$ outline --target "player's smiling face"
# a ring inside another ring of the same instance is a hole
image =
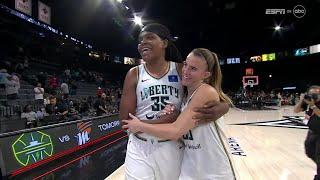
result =
[[[198,56],[196,56],[192,53],[190,53],[187,57],[186,61],[183,62],[182,75],[182,85],[186,86],[190,86],[194,84],[197,84],[202,81],[210,75],[210,74],[207,70],[207,64],[205,60]]]
[[[150,32],[142,32],[139,36],[139,41],[138,50],[143,60],[147,62],[151,60],[155,59],[162,56],[163,53],[164,55],[165,49],[167,45],[166,41],[161,39],[157,34]]]

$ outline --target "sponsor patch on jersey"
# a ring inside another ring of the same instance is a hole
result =
[[[169,82],[178,82],[178,76],[176,75],[169,75],[168,78]]]

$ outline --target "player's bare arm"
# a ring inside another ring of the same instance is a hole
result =
[[[125,78],[122,95],[121,97],[120,106],[120,116],[119,114],[120,120],[128,119],[129,118],[128,114],[131,113],[131,114],[135,114],[136,110],[137,99],[136,95],[137,77],[138,71],[138,67],[132,67],[128,72]]]

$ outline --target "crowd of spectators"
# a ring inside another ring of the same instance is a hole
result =
[[[262,90],[246,90],[240,89],[239,91],[235,92],[229,92],[228,95],[232,98],[234,105],[241,108],[242,107],[250,107],[260,109],[264,107],[265,106],[276,106],[280,107],[283,105],[295,105],[299,99],[300,94],[295,92],[277,91],[273,90],[268,92],[266,92]]]
[[[32,63],[29,63],[29,57],[18,58],[16,64],[5,60],[0,63],[0,107],[21,106],[20,118],[24,121],[27,128],[48,124],[67,121],[71,121],[89,117],[107,115],[118,113],[121,94],[119,83],[113,83],[105,79],[104,73],[86,70],[75,65],[65,66],[53,72],[42,71],[38,69],[33,68],[34,58],[30,58]],[[20,84],[20,80],[24,81],[27,84],[34,86],[33,91],[34,98],[29,102],[25,104],[20,102],[21,98],[19,95]],[[97,94],[93,94],[85,96],[77,96],[78,83],[94,85],[95,89],[91,91]]]

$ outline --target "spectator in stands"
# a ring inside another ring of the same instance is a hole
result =
[[[98,86],[104,88],[106,87],[105,84],[104,78],[101,76],[98,78]]]
[[[39,82],[38,82],[36,87],[34,88],[35,98],[36,104],[41,105],[45,104],[44,103],[44,88],[41,87],[41,83]]]
[[[13,79],[14,76],[10,76],[12,75],[8,76],[7,75],[7,79],[5,83],[6,92],[8,100],[14,100],[18,98],[18,90],[20,89],[20,85],[19,81]]]
[[[44,107],[42,107],[44,106],[40,107],[36,113],[36,116],[37,120],[42,121],[46,115],[46,112]]]
[[[18,87],[16,88],[20,89],[20,81],[19,74],[15,73],[12,73],[12,80],[16,82],[18,85]]]
[[[36,113],[33,111],[32,110],[31,105],[26,105],[23,110],[23,113],[21,115],[21,119],[26,119],[26,127],[28,128],[37,127],[37,122]]]
[[[50,99],[49,94],[45,93],[44,96],[44,107],[46,107],[49,103],[50,105]]]
[[[6,101],[6,95],[5,84],[7,80],[7,76],[9,76],[9,74],[8,74],[6,69],[1,69],[0,72],[0,104],[7,104],[5,103]]]
[[[74,106],[70,106],[68,111],[67,118],[68,116],[68,121],[77,120],[81,119],[81,116],[80,116],[78,111],[76,110]]]
[[[55,98],[57,97],[52,96],[51,98],[50,96],[50,104],[46,106],[46,111],[49,115],[54,116],[56,116],[56,118],[58,121],[62,121],[67,120],[68,109],[68,105],[65,100],[59,99]]]
[[[28,69],[29,67],[29,59],[26,55],[24,58],[24,64],[23,62],[24,69]]]
[[[76,71],[75,69],[72,75],[72,79],[73,78],[78,81],[79,79],[80,81],[80,73],[78,69]]]
[[[97,114],[97,116],[100,116],[108,114],[107,108],[106,95],[105,93],[102,93],[101,98],[96,101],[95,103],[95,107]]]
[[[58,110],[57,108],[58,112],[57,115],[59,116],[59,120],[69,120],[69,116],[70,108],[75,106],[72,105],[74,104],[72,100],[70,100],[68,95],[64,94],[60,100],[59,98],[57,102],[58,106]]]
[[[79,106],[81,106],[79,108],[80,114],[86,116],[89,111],[90,106],[87,99],[86,98],[82,98]]]
[[[50,115],[55,115],[58,108],[57,105],[57,101],[56,97],[51,95],[49,98],[50,99],[50,103],[46,106],[46,112]]]
[[[61,91],[62,95],[67,97],[69,94],[69,87],[67,83],[65,82],[64,81],[61,85]]]
[[[100,87],[98,87],[97,90],[97,97],[101,97],[104,92],[104,90]]]
[[[5,88],[5,85],[7,81],[7,77],[10,76],[7,71],[6,69],[1,69],[0,72],[0,88]]]
[[[54,90],[55,91],[58,85],[58,80],[55,74],[53,76],[49,78],[49,85],[51,92],[52,94]]]
[[[66,79],[71,79],[71,72],[69,68],[66,68],[64,72],[65,74]]]
[[[71,80],[70,85],[70,95],[76,95],[77,87],[75,80]]]
[[[44,88],[46,84],[45,85],[47,78],[47,77],[46,73],[42,72],[40,72],[37,76],[38,80]]]
[[[89,104],[89,110],[93,105],[93,97],[91,96],[89,96],[87,100],[88,106]],[[99,95],[99,97],[100,97],[100,96]]]

